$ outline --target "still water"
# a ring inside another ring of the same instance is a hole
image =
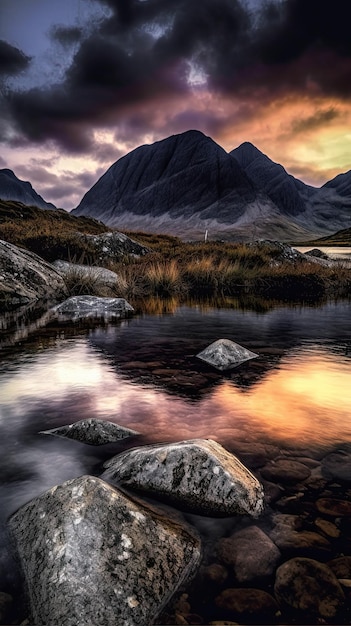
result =
[[[282,306],[260,313],[229,308],[220,309],[209,306],[177,306],[167,314],[141,314],[119,323],[89,328],[52,325],[3,352],[0,365],[1,507],[0,520],[4,529],[6,517],[28,500],[54,485],[85,473],[99,473],[103,461],[125,447],[146,443],[201,437],[214,439],[230,450],[235,450],[237,442],[257,442],[274,444],[281,448],[299,449],[328,448],[340,443],[351,442],[351,303],[341,302],[319,306]],[[140,432],[140,438],[97,448],[73,441],[39,434],[40,431],[89,417],[107,419]],[[219,373],[195,357],[197,353],[217,338],[230,338],[260,355],[227,373]]]

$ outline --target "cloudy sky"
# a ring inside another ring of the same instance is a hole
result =
[[[228,151],[249,140],[271,158],[283,164],[288,171],[308,183],[319,186],[336,175],[351,169],[351,40],[348,12],[350,0],[0,0],[0,168],[9,167],[23,180],[29,180],[44,199],[69,210],[78,204],[83,195],[114,161],[135,147],[193,128],[204,131]]]

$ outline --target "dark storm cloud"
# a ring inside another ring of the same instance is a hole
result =
[[[324,111],[316,111],[314,115],[304,118],[298,120],[293,123],[291,129],[293,133],[304,133],[317,128],[321,128],[325,127],[327,123],[341,116],[340,112],[332,108]]]
[[[265,4],[259,19],[247,10],[239,0],[121,0],[99,0],[110,12],[97,23],[94,31],[78,42],[79,30],[56,27],[53,32],[57,40],[63,43],[73,40],[78,47],[61,85],[9,93],[8,101],[17,130],[33,141],[54,140],[71,152],[88,151],[92,146],[92,126],[115,126],[134,115],[133,109],[165,97],[185,96],[193,87],[187,80],[191,63],[206,76],[208,89],[248,100],[260,93],[261,99],[292,93],[299,95],[307,92],[347,97],[351,96],[351,40],[348,27],[349,0],[334,0],[323,2],[319,0],[287,0]]]
[[[68,46],[77,43],[82,37],[82,29],[78,27],[68,27],[61,25],[56,25],[51,28],[50,32],[50,36],[52,40],[57,42],[64,46]]]
[[[7,75],[15,75],[21,72],[29,66],[31,58],[27,56],[21,51],[17,48],[2,40],[0,40],[0,74]]]

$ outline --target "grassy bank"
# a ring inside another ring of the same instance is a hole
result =
[[[268,243],[248,243],[208,242],[186,243],[175,237],[137,232],[126,232],[130,237],[149,248],[151,252],[139,258],[132,255],[121,255],[101,261],[101,255],[92,242],[85,239],[80,233],[95,234],[107,232],[107,227],[93,219],[75,217],[64,211],[56,210],[45,210],[0,200],[0,238],[33,251],[49,261],[60,259],[92,265],[104,265],[118,274],[118,283],[113,287],[102,286],[98,280],[80,275],[75,270],[66,278],[71,294],[117,295],[132,298],[152,296],[185,298],[234,296],[244,293],[266,298],[276,298],[286,300],[308,300],[322,298],[327,296],[346,297],[351,294],[351,269],[346,264],[334,262],[331,267],[306,260],[296,259],[285,254],[278,247]]]

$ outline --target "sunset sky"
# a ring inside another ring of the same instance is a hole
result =
[[[0,168],[9,167],[21,179],[30,181],[37,192],[57,206],[70,209],[77,205],[84,194],[115,160],[134,148],[192,128],[203,131],[228,151],[248,140],[294,175],[308,183],[319,186],[336,175],[351,169],[351,42],[349,16],[350,0],[0,0]]]

